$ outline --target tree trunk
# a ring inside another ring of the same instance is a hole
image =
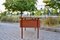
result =
[[[23,13],[21,10],[21,18]]]

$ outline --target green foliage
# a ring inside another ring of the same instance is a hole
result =
[[[49,11],[46,7],[44,10],[45,15],[46,14],[48,14],[48,10]]]
[[[14,11],[32,11],[36,9],[35,4],[36,4],[36,0],[6,0],[6,2],[4,4],[6,8],[6,9]]]
[[[43,0],[44,3],[47,3],[51,1],[52,0]]]
[[[37,10],[34,15],[37,16],[38,16],[42,15],[41,10]]]
[[[60,0],[43,0],[44,3],[46,3],[45,7],[46,6],[50,6],[48,7],[52,8],[51,14],[52,13],[54,15],[58,15],[57,9],[60,9]]]
[[[46,3],[46,6],[48,6],[52,8],[56,8],[54,9],[60,8],[60,0],[52,0],[48,1],[49,0],[45,1],[42,2]]]
[[[57,9],[53,9],[52,12],[53,14],[57,14],[57,12],[58,14]]]
[[[0,12],[0,16],[6,16],[6,12],[2,12],[1,14]]]
[[[0,19],[1,21],[1,17],[0,15]]]
[[[6,16],[6,12],[2,12],[1,14],[0,12],[0,19],[1,21],[1,17]]]

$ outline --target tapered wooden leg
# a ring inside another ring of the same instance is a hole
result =
[[[23,40],[23,28],[21,28],[21,37]]]
[[[39,38],[39,26],[37,29],[37,38]]]

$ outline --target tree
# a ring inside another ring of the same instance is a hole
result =
[[[41,10],[36,10],[38,11],[35,11],[34,15],[37,16],[38,16],[42,15]]]
[[[57,9],[60,9],[60,0],[43,0],[44,4],[45,3],[47,4],[44,6],[48,6],[53,9],[53,14],[57,14],[58,16],[57,11]]]
[[[0,14],[2,16],[6,16],[6,11],[1,13]]]
[[[6,8],[7,9],[11,11],[21,11],[21,15],[22,17],[23,11],[32,11],[36,10],[36,9],[35,5],[37,0],[6,0],[6,2],[4,4]]]
[[[48,6],[51,8],[55,8],[55,9],[59,8],[60,10],[60,0],[43,0],[44,4],[45,2],[47,7]]]
[[[46,8],[44,8],[44,14],[48,14],[48,9]]]
[[[58,13],[56,9],[52,9],[53,16],[54,15],[56,15]]]

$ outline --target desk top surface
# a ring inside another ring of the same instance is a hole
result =
[[[19,18],[39,18],[41,17],[33,16],[23,16],[21,17]]]

